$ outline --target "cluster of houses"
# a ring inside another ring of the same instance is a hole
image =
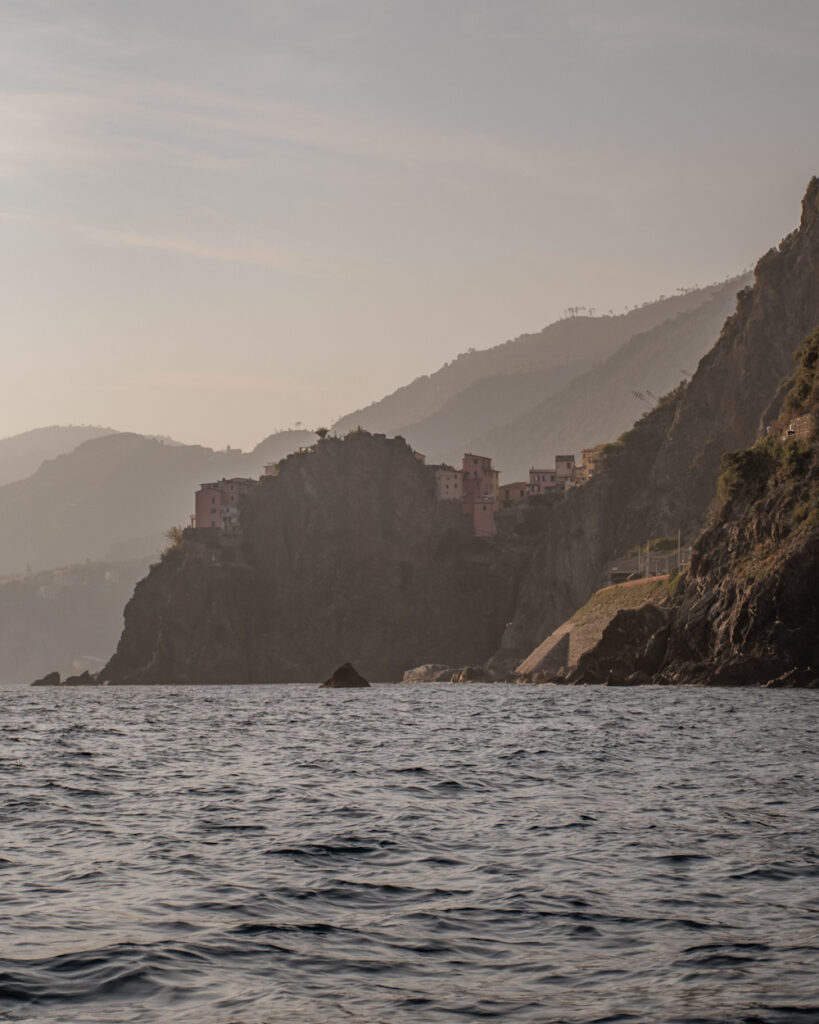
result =
[[[556,456],[554,468],[530,468],[528,480],[500,484],[498,471],[493,468],[491,458],[470,453],[464,453],[461,470],[447,465],[435,466],[436,495],[439,500],[460,499],[463,513],[472,518],[474,532],[478,536],[493,536],[496,531],[496,513],[506,511],[539,495],[580,485],[586,482],[598,469],[603,445],[581,450],[581,460],[578,465],[574,454]]]
[[[599,465],[603,445],[581,450],[581,461],[577,463],[574,454],[556,456],[554,468],[530,468],[528,480],[501,484],[499,471],[493,468],[491,457],[464,453],[461,469],[444,464],[434,466],[436,498],[441,501],[459,501],[463,515],[470,517],[475,535],[483,537],[493,536],[497,531],[496,514],[510,510],[540,495],[581,485],[593,476]],[[224,534],[235,534],[239,528],[239,512],[242,501],[258,481],[251,478],[232,478],[202,484],[195,496],[195,511],[190,524],[198,529],[217,530]],[[279,469],[276,464],[265,465],[265,476],[276,476]],[[425,457],[420,453],[414,453],[422,463]]]

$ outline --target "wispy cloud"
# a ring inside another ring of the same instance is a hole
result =
[[[326,276],[329,272],[305,254],[297,253],[285,247],[276,247],[264,239],[247,236],[235,236],[228,238],[200,238],[171,233],[153,234],[121,227],[107,228],[85,223],[7,211],[0,211],[0,220],[27,224],[71,234],[83,242],[97,246],[116,249],[152,250],[199,259],[293,271],[315,277]]]
[[[315,56],[322,49],[314,40],[306,52],[262,52],[246,40],[233,40],[226,56],[180,38],[170,41],[151,28],[141,37],[126,39],[86,18],[63,21],[54,26],[19,24],[8,34],[2,51],[6,84],[1,106],[8,137],[0,150],[6,172],[30,173],[32,167],[64,161],[73,165],[135,160],[176,163],[195,160],[197,166],[216,170],[281,156],[280,147],[301,147],[346,159],[372,161],[401,168],[480,167],[501,174],[531,176],[532,168],[528,153],[489,134],[435,124],[435,112],[405,113],[398,124],[394,112],[350,70]],[[355,27],[337,30],[355,36]]]

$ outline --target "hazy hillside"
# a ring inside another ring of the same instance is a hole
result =
[[[735,309],[737,291],[749,281],[749,277],[735,279],[718,288],[706,303],[642,334],[638,334],[601,363],[579,376],[558,392],[543,398],[537,405],[503,425],[471,437],[466,449],[491,454],[506,480],[525,478],[530,467],[552,465],[555,454],[562,452],[579,453],[583,447],[614,440],[650,408],[650,402],[635,396],[634,391],[662,396],[695,370],[699,361],[713,346],[726,319]],[[460,457],[462,444],[441,452],[446,462]],[[413,431],[408,430],[405,435],[412,443]]]
[[[416,424],[440,410],[453,398],[478,381],[500,375],[516,375],[521,384],[530,373],[548,373],[575,364],[578,374],[589,365],[606,357],[636,334],[644,332],[679,314],[696,308],[709,300],[717,285],[648,303],[625,314],[614,316],[573,316],[556,322],[533,334],[526,334],[486,350],[465,352],[430,375],[422,376],[379,401],[340,419],[334,426],[340,434],[359,425],[371,431],[398,433],[409,424]],[[528,407],[528,389],[524,384],[519,394],[510,395],[510,418]]]
[[[420,422],[400,428],[397,433],[405,437],[416,450],[424,453],[430,463],[460,461],[463,452],[474,449],[476,438],[481,438],[492,426],[500,427],[527,410],[535,407],[545,398],[561,390],[590,367],[590,361],[577,361],[551,370],[538,372],[501,374],[479,380],[454,396],[440,409]]]
[[[0,439],[0,485],[17,480],[21,480],[35,472],[43,461],[71,451],[86,440],[113,433],[110,428],[95,426],[48,426],[31,430],[8,438]]]
[[[96,671],[113,653],[122,628],[122,609],[131,596],[135,584],[148,570],[147,559],[109,564],[89,563],[0,581],[0,685],[29,682],[55,669],[66,675],[86,669]]]
[[[153,554],[167,529],[176,524],[187,525],[194,506],[194,491],[206,480],[235,475],[260,476],[265,462],[275,461],[316,436],[305,432],[290,431],[271,435],[251,453],[215,452],[205,447],[170,444],[130,433],[115,433],[89,440],[69,453],[47,461],[30,478],[0,486],[0,520],[4,525],[0,540],[0,575],[42,570],[90,559],[109,557],[130,558]]]

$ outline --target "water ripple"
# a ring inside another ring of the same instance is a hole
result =
[[[446,685],[329,693],[313,687],[7,691],[0,736],[2,916],[0,920],[0,1020],[70,1024],[230,1024],[497,1021],[578,1024],[781,1024],[819,1022],[816,970],[819,961],[817,693],[644,689],[635,692]]]

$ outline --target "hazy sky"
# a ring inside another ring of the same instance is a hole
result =
[[[98,423],[218,446],[250,446],[278,427],[326,424],[472,347],[487,347],[555,320],[571,304],[613,309],[740,272],[796,225],[803,188],[819,167],[819,2],[796,0],[282,0],[4,0],[0,6],[0,200],[3,372],[0,437],[50,423]]]

